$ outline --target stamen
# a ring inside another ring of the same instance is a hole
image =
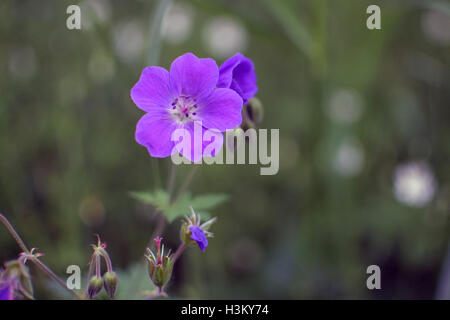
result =
[[[194,117],[196,114],[196,112],[191,112],[198,108],[196,104],[197,99],[191,97],[186,95],[181,95],[176,98],[173,101],[171,105],[172,106],[171,111],[172,115],[178,119],[178,121],[182,121],[194,120],[190,118],[191,113]]]

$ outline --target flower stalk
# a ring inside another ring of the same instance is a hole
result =
[[[60,278],[46,265],[38,258],[43,255],[39,253],[34,253],[34,248],[30,251],[25,244],[17,232],[4,215],[0,213],[0,220],[9,232],[23,252],[20,254],[24,264],[28,259],[33,263],[42,271],[55,281],[62,287],[72,295],[76,298],[80,300],[84,298],[73,290],[67,287],[66,283]]]
[[[92,299],[100,293],[104,286],[105,290],[109,297],[113,299],[117,290],[118,284],[118,278],[116,274],[113,270],[112,263],[109,255],[106,250],[106,243],[102,243],[99,236],[97,234],[97,245],[91,245],[93,253],[89,262],[90,267],[88,277],[89,280],[85,294],[91,299]],[[101,270],[101,264],[102,258],[105,262],[106,266],[106,271],[102,277]]]

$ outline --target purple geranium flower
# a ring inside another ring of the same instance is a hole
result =
[[[204,149],[210,143],[194,140],[194,124],[201,124],[202,132],[207,129],[215,129],[215,138],[210,140],[215,141],[222,138],[221,132],[238,127],[242,121],[241,112],[243,103],[242,99],[234,90],[216,87],[219,76],[219,70],[215,60],[208,58],[200,59],[191,53],[187,53],[173,60],[170,68],[170,72],[163,68],[155,66],[146,67],[142,72],[140,79],[131,90],[131,98],[138,107],[147,112],[138,122],[135,137],[137,142],[147,148],[152,157],[167,157],[178,151],[191,161],[196,162],[202,158]],[[177,150],[171,138],[175,129],[185,129],[190,133],[192,150]]]
[[[0,284],[0,300],[14,300],[13,293],[13,291],[14,287],[12,283],[4,283]]]
[[[254,66],[252,60],[239,53],[237,53],[222,64],[219,69],[219,78],[217,87],[222,88],[230,88],[237,92],[242,98],[245,104],[247,104],[249,99],[253,98],[258,89],[256,84],[257,78]]]
[[[196,241],[199,247],[202,251],[205,251],[205,249],[208,245],[208,241],[204,232],[200,227],[193,225],[189,227],[189,229],[191,232],[191,236],[190,238],[195,241]]]

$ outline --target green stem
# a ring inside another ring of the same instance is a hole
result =
[[[154,185],[155,189],[160,189],[161,187],[161,179],[159,171],[159,165],[158,158],[151,158],[152,174],[152,176],[154,180]]]
[[[170,161],[169,166],[169,171],[167,185],[167,191],[169,199],[169,203],[171,202],[172,198],[173,187],[174,185],[176,174],[176,166],[172,163],[174,162]]]
[[[161,42],[161,34],[162,20],[168,8],[172,2],[172,0],[160,0],[155,9],[150,19],[150,37],[148,50],[149,54],[147,60],[147,65],[156,65],[158,62],[160,54]],[[151,242],[154,237],[159,235],[164,228],[165,224],[165,219],[166,218],[159,216],[156,228],[150,241]],[[153,159],[152,168],[154,177],[160,186],[159,164],[157,159]],[[173,187],[173,182],[171,182],[170,173],[169,175],[168,190]],[[170,169],[172,172],[172,167]]]
[[[189,187],[192,182],[194,177],[200,166],[201,165],[193,165],[193,166],[187,175],[187,176],[182,185],[179,189],[178,193],[173,202],[175,203],[175,202],[179,200],[179,199]]]
[[[162,20],[164,16],[166,11],[172,2],[172,0],[160,0],[156,6],[152,15],[151,15],[149,27],[150,29],[150,37],[148,50],[149,54],[147,60],[147,65],[156,65],[159,59],[161,44],[161,34]],[[158,213],[156,226],[154,231],[149,242],[150,246],[155,237],[160,235],[164,228],[166,223],[165,218],[162,214]],[[156,182],[156,187],[159,188],[161,184],[158,159],[152,157],[152,164],[153,176]],[[173,188],[173,186],[170,186],[170,177],[168,187]],[[157,210],[153,210],[154,213]]]
[[[147,63],[149,65],[156,65],[159,59],[161,43],[161,32],[162,20],[164,16],[167,9],[172,2],[172,0],[160,0],[155,9],[151,17],[150,22],[150,38],[148,50],[149,56],[148,54]],[[152,241],[155,237],[160,235],[164,229],[166,223],[165,218],[162,214],[159,214],[157,219],[158,219],[156,226],[148,245],[149,246],[151,245]],[[157,187],[161,186],[160,180],[159,169],[159,165],[157,159],[152,158],[152,162],[153,176],[157,182]],[[155,209],[152,211],[155,212]]]
[[[173,263],[174,265],[176,261],[182,253],[186,247],[186,245],[184,242],[179,245],[181,246],[179,246],[174,254],[172,260],[173,258]]]
[[[99,254],[95,254],[95,274],[97,278],[101,278],[101,258]]]
[[[103,255],[103,257],[106,263],[107,271],[108,272],[113,272],[113,269],[111,260],[108,255]]]
[[[149,33],[150,33],[148,50],[149,54],[147,58],[147,65],[153,66],[158,64],[160,54],[161,42],[161,34],[162,20],[164,16],[166,11],[172,2],[172,0],[160,0],[155,9],[150,19],[149,28]],[[159,172],[159,163],[157,158],[152,158],[152,166],[153,176],[155,180],[155,184],[158,189],[161,185],[161,178]]]

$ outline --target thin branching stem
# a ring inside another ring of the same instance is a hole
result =
[[[167,190],[168,198],[170,203],[171,203],[176,201],[172,201],[173,197],[173,187],[175,182],[176,174],[176,167],[171,160],[169,164],[169,169],[167,183]],[[161,236],[162,232],[163,232],[166,225],[166,218],[163,213],[159,212],[156,212],[157,215],[157,219],[156,226],[149,241],[149,245],[150,245],[155,237]]]
[[[31,260],[34,264],[51,278],[54,280],[62,287],[72,295],[78,299],[81,300],[84,298],[79,294],[77,293],[73,290],[68,288],[65,282],[60,278],[47,266],[41,261],[37,258],[32,258]]]
[[[170,203],[172,199],[171,200],[172,196],[173,188],[176,176],[176,167],[171,160],[170,162],[169,160],[169,170],[167,182],[167,192],[169,199],[169,203]]]
[[[16,242],[23,252],[30,254],[30,252],[26,246],[24,242],[15,230],[6,217],[2,214],[0,214],[0,220],[4,225],[7,229]]]
[[[42,271],[55,281],[71,294],[78,299],[82,299],[82,296],[78,294],[73,290],[68,288],[65,282],[60,278],[47,266],[43,262],[39,260],[39,258],[33,255],[32,251],[28,250],[28,249],[24,242],[14,228],[3,214],[0,214],[0,220],[9,232],[23,252],[29,257],[28,259],[32,262]]]
[[[173,258],[173,264],[175,264],[175,263],[186,247],[186,245],[183,241],[179,246],[174,254],[172,260]]]

